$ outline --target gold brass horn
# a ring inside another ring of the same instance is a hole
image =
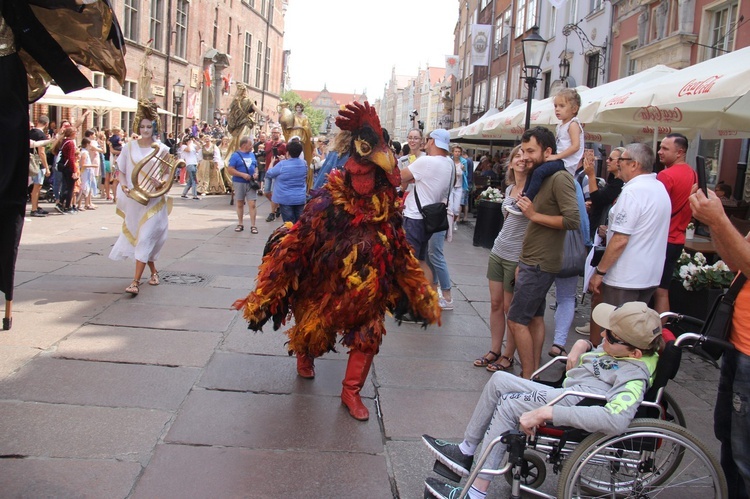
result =
[[[153,151],[143,159],[137,163],[131,175],[131,180],[134,187],[129,191],[128,196],[143,205],[147,205],[150,199],[162,196],[169,191],[172,185],[177,167],[185,166],[185,161],[181,159],[177,160],[169,154],[167,149],[164,155],[159,155],[162,146],[155,142],[151,144]],[[150,163],[148,170],[144,171],[144,168]]]

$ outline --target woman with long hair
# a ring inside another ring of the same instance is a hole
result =
[[[523,158],[520,145],[514,148],[508,158],[506,177],[507,186],[502,206],[505,222],[495,241],[489,257],[487,276],[489,283],[491,348],[486,354],[474,361],[474,366],[486,368],[490,372],[506,370],[512,367],[514,363],[515,344],[512,335],[508,335],[503,350],[503,341],[505,336],[507,315],[513,297],[515,281],[515,271],[519,260],[522,244],[529,220],[524,216],[507,217],[507,207],[520,198],[530,169]]]

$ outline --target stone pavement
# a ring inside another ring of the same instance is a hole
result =
[[[144,283],[135,299],[122,292],[132,279],[133,263],[110,261],[107,256],[121,225],[111,203],[98,201],[98,211],[27,219],[17,267],[13,330],[0,332],[0,497],[188,498],[241,497],[419,498],[433,462],[419,439],[424,432],[445,439],[459,439],[489,372],[472,366],[471,361],[489,349],[487,249],[472,247],[472,226],[462,226],[445,249],[454,286],[455,311],[444,312],[442,327],[398,326],[388,317],[388,333],[363,393],[372,416],[366,424],[352,419],[338,399],[347,358],[344,351],[318,359],[316,380],[297,378],[294,359],[286,355],[284,335],[266,326],[264,333],[253,333],[229,306],[252,288],[264,243],[277,223],[266,223],[267,201],[259,202],[258,236],[249,232],[235,233],[236,215],[226,196],[206,197],[199,201],[179,198],[176,186],[168,241],[158,262],[163,284],[155,288]],[[714,368],[688,355],[676,382],[669,389],[687,415],[688,427],[718,451],[712,432],[712,411],[718,373]],[[505,497],[509,488],[498,478],[489,497]],[[581,325],[589,309],[580,306],[574,325]],[[549,471],[545,490],[553,491],[557,479]],[[580,337],[572,331],[568,346]],[[551,332],[552,311],[545,318]]]

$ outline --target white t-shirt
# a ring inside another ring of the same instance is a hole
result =
[[[630,235],[628,243],[620,257],[608,270],[602,281],[609,286],[628,289],[644,289],[656,286],[660,283],[666,253],[671,211],[671,202],[663,184],[656,179],[656,174],[643,174],[635,177],[625,184],[621,193],[610,212],[607,240],[610,241],[615,233]]]
[[[564,163],[566,170],[574,176],[584,152],[584,134],[583,129],[577,117],[573,117],[567,124],[559,124],[557,128],[556,140],[557,152],[560,153],[570,147],[572,143],[569,131],[570,126],[576,126],[580,129],[579,145],[579,149],[571,155],[562,159]]]
[[[454,164],[452,160],[445,156],[425,156],[420,157],[407,167],[415,178],[415,192],[419,194],[419,199],[422,206],[446,201],[448,197]],[[406,199],[404,216],[413,219],[419,219],[423,218],[417,207],[414,193],[409,193]]]

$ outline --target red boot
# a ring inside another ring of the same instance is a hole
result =
[[[296,353],[297,363],[297,372],[300,377],[308,379],[312,379],[315,377],[314,362],[314,357],[306,354]]]
[[[365,421],[369,419],[369,411],[362,402],[359,394],[365,382],[371,366],[374,354],[367,354],[357,351],[350,351],[349,357],[341,395],[342,402],[349,410],[351,416],[356,419],[361,421]]]

